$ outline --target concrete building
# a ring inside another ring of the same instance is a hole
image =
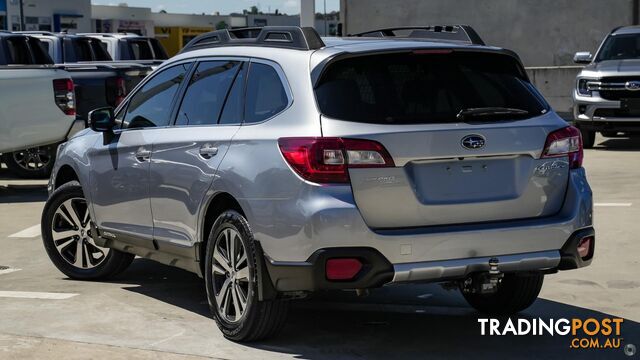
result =
[[[638,23],[638,0],[485,0],[481,1],[473,0],[341,0],[341,12],[345,34],[356,33],[377,28],[413,25],[440,24],[467,24],[473,26],[487,43],[511,49],[518,53],[526,66],[554,66],[571,65],[574,52],[582,50],[594,50],[606,34],[616,26]]]
[[[543,94],[555,110],[567,119],[571,119],[572,91],[575,85],[575,78],[581,67],[573,64],[572,59],[575,52],[584,50],[594,52],[602,40],[613,28],[623,25],[638,24],[640,0],[436,0],[341,0],[340,11],[344,34],[351,34],[379,28],[417,25],[466,24],[473,26],[486,43],[514,50],[519,54],[533,83]]]
[[[91,17],[91,5],[90,0],[23,0],[23,12],[24,30],[59,31],[67,31],[71,33],[80,32],[88,32],[92,30]],[[16,0],[0,0],[0,29],[15,31],[21,30],[21,22],[20,1]]]
[[[143,7],[117,6],[111,6],[93,5],[91,8],[91,17],[93,20],[93,31],[106,33],[113,32],[128,32],[148,36],[154,36],[154,24],[151,9]]]

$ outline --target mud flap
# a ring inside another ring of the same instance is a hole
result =
[[[255,247],[258,266],[257,272],[258,290],[258,296],[260,301],[267,300],[272,300],[277,298],[278,293],[275,288],[271,279],[265,263],[265,259],[263,250],[259,242],[255,240]]]

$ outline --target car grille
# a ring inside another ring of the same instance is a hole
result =
[[[618,100],[626,98],[640,98],[640,90],[633,91],[626,89],[625,84],[629,81],[640,81],[640,76],[636,76],[634,77],[607,77],[603,78],[598,82],[590,82],[590,88],[593,90],[599,90],[600,95],[603,99],[612,100]]]

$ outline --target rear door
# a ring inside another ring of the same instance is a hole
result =
[[[322,114],[323,136],[363,138],[378,141],[388,150],[395,163],[395,167],[349,169],[351,184],[357,205],[368,225],[375,228],[397,228],[472,223],[548,216],[558,212],[563,202],[567,185],[569,168],[562,159],[555,165],[539,159],[548,133],[566,125],[555,115],[527,79],[517,61],[509,56],[501,54],[439,50],[406,52],[397,54],[361,56],[335,62],[329,66],[316,88],[316,95]],[[464,109],[496,108],[525,110],[520,113],[514,111],[477,113],[465,116],[457,116]]]
[[[154,227],[154,237],[158,242],[160,249],[170,252],[188,251],[196,240],[200,216],[201,204],[210,188],[219,165],[226,153],[233,135],[237,132],[242,121],[242,100],[244,93],[247,63],[240,59],[216,59],[198,61],[174,115],[176,121],[174,127],[155,133],[153,139],[153,150],[150,169],[150,193]]]

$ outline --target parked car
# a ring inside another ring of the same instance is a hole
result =
[[[574,59],[576,63],[588,65],[577,75],[576,86],[573,93],[574,105],[573,109],[576,126],[581,129],[584,145],[587,149],[593,147],[595,139],[595,133],[599,132],[606,137],[616,137],[621,131],[629,136],[640,136],[640,26],[626,26],[617,28],[607,35],[596,52],[595,56],[585,51],[576,53]]]
[[[0,32],[0,149],[2,160],[13,173],[22,176],[44,176],[49,174],[52,168],[57,144],[65,140],[76,132],[84,128],[84,123],[75,122],[76,106],[74,91],[74,85],[69,73],[62,68],[55,66],[37,39],[22,35]]]
[[[106,49],[114,60],[131,62],[131,61],[151,66],[155,69],[157,67],[168,58],[166,51],[161,43],[156,39],[152,37],[146,37],[131,33],[87,33],[82,35],[92,37],[100,40],[106,47]]]
[[[583,150],[579,131],[562,120],[533,86],[515,52],[485,45],[466,25],[402,29],[405,39],[389,28],[357,38],[322,40],[312,28],[265,27],[261,30],[220,30],[194,38],[182,52],[159,67],[116,109],[98,109],[91,113],[91,129],[61,146],[49,185],[50,196],[41,217],[43,243],[53,263],[69,278],[87,280],[106,279],[124,271],[136,255],[189,270],[203,277],[212,314],[225,337],[240,342],[273,336],[286,320],[288,301],[316,291],[332,289],[368,289],[390,284],[422,282],[448,282],[459,289],[472,307],[489,314],[513,314],[529,307],[539,295],[545,274],[588,266],[594,255],[595,238],[592,220],[592,194],[582,166]]]
[[[31,31],[23,33],[36,38],[40,40],[47,50],[50,56],[56,64],[64,65],[64,69],[70,73],[74,81],[77,103],[77,117],[86,120],[88,112],[94,109],[107,106],[115,107],[123,100],[127,93],[131,90],[147,75],[152,71],[151,66],[130,62],[119,62],[113,61],[109,53],[105,50],[101,41],[91,37],[62,33],[40,32]]]

